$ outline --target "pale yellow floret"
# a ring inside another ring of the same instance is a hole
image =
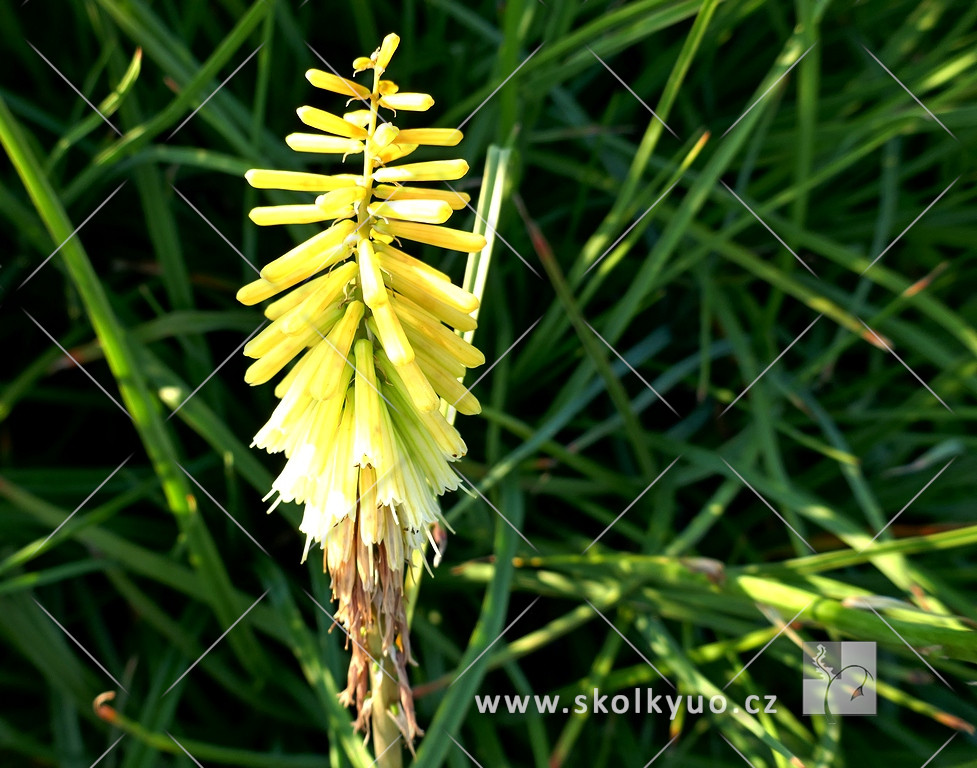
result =
[[[353,301],[347,307],[343,318],[336,324],[322,343],[327,345],[328,351],[310,387],[311,394],[315,399],[324,400],[340,395],[341,390],[343,366],[348,364],[351,350],[356,333],[364,314],[364,305],[358,301]]]
[[[319,196],[315,199],[315,205],[321,209],[330,218],[345,218],[354,214],[353,205],[361,201],[366,197],[366,189],[358,186],[335,190]]]
[[[297,204],[293,205],[284,205],[257,207],[249,211],[249,218],[256,224],[260,226],[311,223],[323,221],[328,218],[317,206],[306,204]]]
[[[309,106],[301,106],[296,111],[299,118],[305,125],[342,137],[353,139],[366,139],[368,134],[365,128],[346,121],[341,117],[320,109]]]
[[[405,164],[398,166],[377,169],[374,173],[374,180],[378,182],[400,182],[454,180],[459,179],[465,175],[469,169],[468,163],[460,159],[453,160],[439,160]]]
[[[475,310],[480,306],[476,296],[460,287],[417,269],[407,259],[412,258],[389,245],[383,244],[378,247],[382,269],[394,277],[398,282],[397,290],[423,306],[422,299],[417,297],[427,293],[437,300],[466,314]]]
[[[372,317],[375,322],[375,332],[387,356],[397,365],[406,364],[413,360],[414,354],[405,334],[399,319],[388,302],[382,302],[371,309]]]
[[[410,406],[415,409],[422,421],[428,428],[446,458],[453,461],[467,454],[467,447],[456,428],[447,421],[441,412],[437,408],[427,411],[423,411],[417,408],[409,394],[409,389],[401,376],[401,370],[389,364],[387,360],[382,370],[390,381],[392,388],[396,389]]]
[[[318,134],[300,133],[293,133],[286,136],[286,144],[295,151],[300,152],[349,155],[361,153],[364,147],[363,142],[353,139]]]
[[[385,36],[380,46],[374,55],[374,60],[378,70],[383,71],[388,67],[392,57],[398,48],[400,40],[399,36],[394,33],[391,33]]]
[[[343,119],[352,124],[364,128],[369,125],[372,115],[372,111],[369,109],[358,109],[343,114]]]
[[[372,341],[364,338],[357,340],[354,347],[355,365],[355,381],[354,390],[356,418],[356,434],[353,455],[354,462],[360,466],[385,467],[380,437],[382,404],[374,364],[374,350]]]
[[[429,279],[450,283],[451,279],[447,274],[424,262],[400,250],[386,242],[374,242],[374,246],[386,271],[390,262],[394,262],[413,272],[421,273]]]
[[[323,257],[328,251],[330,258],[337,260],[343,258],[332,253],[332,249],[342,244],[343,240],[355,229],[356,225],[353,221],[344,220],[333,225],[274,260],[261,269],[261,277],[273,283],[283,282],[297,271],[313,268],[317,271],[330,265],[324,262]]]
[[[345,286],[355,273],[355,266],[350,262],[337,267],[326,274],[322,275],[307,282],[267,306],[265,310],[265,316],[272,320],[277,320],[299,305],[310,295],[317,292],[327,293],[335,298],[339,296]]]
[[[400,132],[398,128],[391,123],[386,123],[378,126],[370,140],[374,151],[384,148],[396,140]]]
[[[298,305],[280,318],[283,332],[290,335],[303,332],[307,327],[320,327],[320,318],[326,313],[327,309],[333,305],[337,307],[344,296],[348,283],[355,271],[355,264],[348,263],[330,273],[324,281],[313,291],[308,294]]]
[[[445,350],[438,346],[434,346],[429,343],[412,328],[406,321],[403,325],[417,357],[423,357],[428,363],[436,365],[453,378],[463,378],[467,372],[467,368],[460,361]]]
[[[374,61],[368,57],[357,57],[353,62],[354,74],[374,67]]]
[[[422,371],[415,359],[409,363],[394,367],[404,388],[404,394],[411,399],[419,411],[424,412],[436,410],[440,402],[437,394],[432,385]]]
[[[475,396],[468,392],[463,384],[446,373],[438,367],[428,364],[423,358],[417,358],[416,363],[435,391],[462,414],[473,415],[480,413],[481,408]]]
[[[413,335],[430,347],[439,348],[468,368],[473,368],[484,364],[485,360],[483,353],[460,336],[454,333],[426,312],[417,310],[405,302],[399,302],[395,307],[399,317],[408,330],[409,338]]]
[[[315,87],[337,93],[347,97],[354,97],[367,100],[371,95],[370,90],[355,82],[328,72],[315,69],[311,69],[306,72],[306,79]]]
[[[392,222],[376,223],[375,229],[391,236],[428,244],[438,247],[468,253],[478,252],[485,247],[486,242],[484,236],[466,231],[440,226],[409,222]]]
[[[375,160],[380,166],[400,159],[412,153],[417,149],[418,145],[412,144],[395,143],[385,147],[376,153]]]
[[[419,310],[461,332],[477,329],[477,320],[470,315],[440,301],[421,286],[415,291],[416,285],[406,283],[388,274],[386,282],[391,290],[391,300],[395,309],[399,311],[401,304],[406,304]]]
[[[463,137],[462,132],[456,129],[440,128],[421,128],[419,129],[405,129],[400,132],[400,141],[429,146],[456,146]]]
[[[308,345],[309,337],[317,334],[317,329],[313,329],[305,334],[287,335],[279,332],[278,343],[272,345],[266,354],[261,357],[246,370],[244,380],[251,386],[266,383],[279,372],[297,355]]]
[[[376,470],[371,466],[361,468],[359,478],[359,493],[360,501],[357,522],[359,526],[359,534],[363,543],[368,545],[382,542],[382,529],[379,523],[383,510],[378,508],[377,491],[377,479]]]
[[[383,218],[403,220],[426,223],[439,224],[448,220],[452,213],[452,208],[447,202],[436,200],[429,200],[417,199],[415,200],[395,200],[370,203],[367,209],[371,215]]]
[[[375,187],[373,191],[374,197],[381,200],[409,200],[420,199],[441,200],[448,203],[454,211],[463,209],[470,200],[470,196],[466,193],[456,192],[452,190],[447,190],[382,184]]]
[[[399,87],[396,82],[389,80],[380,80],[378,86],[377,90],[380,95],[383,96],[394,94],[399,91]]]
[[[245,178],[252,187],[260,189],[274,189],[290,191],[302,191],[322,193],[345,187],[355,186],[363,177],[353,174],[343,174],[329,175],[301,172],[258,169],[251,169],[245,173]]]
[[[416,111],[426,111],[434,104],[434,100],[432,96],[425,93],[400,92],[380,97],[379,104],[384,107],[395,110]]]
[[[376,309],[380,304],[387,303],[389,299],[377,258],[372,245],[367,237],[363,237],[358,244],[358,261],[360,284],[363,300],[371,310]]]

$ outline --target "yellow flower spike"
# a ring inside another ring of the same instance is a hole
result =
[[[364,303],[373,310],[381,304],[387,303],[389,299],[388,295],[373,247],[368,238],[364,237],[358,242],[358,262],[360,285]]]
[[[302,191],[322,193],[345,187],[353,186],[362,178],[353,174],[326,175],[313,173],[257,169],[251,169],[245,173],[245,178],[252,187],[260,189],[273,189],[291,191]]]
[[[454,211],[463,209],[470,200],[470,196],[466,193],[455,192],[455,191],[381,184],[374,188],[374,195],[381,200],[411,200],[415,199],[436,200],[441,200],[448,203]]]
[[[371,341],[365,338],[357,340],[354,347],[355,363],[355,380],[354,393],[356,408],[356,435],[353,457],[358,466],[384,467],[384,458],[380,452],[381,410],[382,405],[374,365],[374,347]]]
[[[363,152],[363,143],[354,139],[316,134],[300,133],[293,133],[286,136],[286,143],[291,149],[300,152],[349,155]]]
[[[455,146],[461,141],[463,134],[458,129],[432,128],[408,129],[400,131],[400,141],[429,146]]]
[[[390,222],[383,224],[377,224],[376,229],[381,232],[395,237],[419,242],[465,253],[476,252],[484,248],[486,241],[482,235],[465,231],[438,226],[408,222]]]
[[[318,400],[325,400],[338,396],[342,391],[343,384],[342,371],[350,362],[350,354],[354,339],[364,313],[364,306],[361,302],[355,301],[349,304],[343,317],[321,342],[326,345],[328,352],[322,362],[315,380],[311,382],[310,391],[312,397]]]
[[[433,97],[425,93],[400,92],[380,97],[379,105],[394,110],[417,111],[425,111],[435,104]]]
[[[320,109],[309,106],[302,106],[296,110],[299,118],[305,125],[333,134],[350,139],[366,139],[368,134],[365,128],[346,121],[343,118]]]
[[[297,205],[285,205],[257,207],[249,211],[249,218],[256,224],[260,226],[312,223],[323,221],[328,218],[316,205],[299,204]]]
[[[358,709],[354,727],[364,731],[374,710],[376,728],[399,727],[408,745],[418,736],[406,666],[412,661],[405,607],[405,569],[421,566],[425,546],[435,523],[444,524],[437,497],[460,486],[448,463],[466,454],[465,442],[439,409],[443,398],[463,413],[477,413],[480,405],[458,380],[468,367],[482,363],[485,357],[455,333],[475,330],[476,296],[452,284],[448,276],[394,246],[410,240],[473,253],[483,247],[483,237],[439,226],[471,202],[468,194],[404,184],[457,180],[469,170],[462,159],[399,163],[420,146],[450,147],[463,138],[457,129],[399,127],[379,116],[381,107],[397,113],[428,110],[435,102],[429,94],[403,91],[384,75],[400,39],[389,34],[369,58],[360,56],[352,63],[355,72],[374,71],[369,85],[315,69],[305,73],[312,86],[341,95],[347,106],[336,113],[305,105],[296,111],[301,121],[316,133],[294,133],[285,138],[292,150],[342,158],[361,153],[362,172],[331,175],[252,168],[245,176],[252,187],[306,193],[304,204],[257,207],[250,215],[259,224],[328,222],[318,234],[271,261],[256,279],[237,292],[240,302],[251,305],[271,299],[264,311],[271,323],[245,345],[246,355],[256,358],[244,378],[254,385],[282,373],[273,391],[280,401],[252,443],[270,453],[284,453],[285,462],[268,495],[272,510],[282,501],[304,504],[300,528],[306,537],[303,559],[313,545],[321,547],[337,607],[335,617],[351,638],[362,638],[395,668],[401,688],[395,719],[387,703],[370,698],[370,661],[361,643],[353,643],[347,687],[339,700]]]
[[[391,33],[385,36],[379,48],[375,53],[373,58],[376,68],[381,72],[385,71],[398,47],[400,40],[399,36],[394,33]]]
[[[315,69],[311,69],[306,72],[306,78],[314,87],[340,94],[348,98],[369,99],[371,95],[371,91],[358,83],[330,73]]]
[[[371,308],[372,318],[375,323],[375,334],[379,339],[385,352],[395,365],[403,365],[409,363],[413,360],[414,353],[397,315],[391,308],[389,302],[383,302]]]
[[[419,199],[417,200],[396,200],[372,203],[368,207],[369,213],[380,218],[394,219],[436,224],[443,223],[449,219],[453,211],[450,205],[444,201]]]
[[[458,180],[468,172],[469,168],[467,161],[459,160],[442,160],[421,162],[379,169],[374,172],[373,177],[375,181],[380,182],[444,181]]]
[[[298,270],[313,268],[317,271],[330,265],[323,262],[323,255],[328,253],[333,258],[332,249],[342,244],[343,240],[357,227],[352,221],[340,221],[279,257],[268,264],[259,272],[262,278],[273,283],[283,282]]]

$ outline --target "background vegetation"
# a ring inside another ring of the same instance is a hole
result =
[[[244,215],[260,198],[241,179],[247,167],[300,168],[305,161],[283,145],[301,103],[336,108],[301,76],[321,55],[342,72],[391,30],[403,37],[392,74],[402,87],[433,92],[436,125],[464,125],[473,189],[491,143],[511,149],[501,220],[476,340],[493,362],[515,345],[476,387],[484,416],[460,420],[471,453],[459,468],[480,490],[444,499],[454,531],[441,567],[418,588],[413,621],[421,742],[416,765],[483,766],[628,766],[661,765],[921,765],[952,737],[932,766],[973,764],[975,519],[973,501],[977,328],[973,147],[977,134],[977,6],[964,0],[536,2],[424,2],[33,0],[0,5],[4,58],[0,137],[10,161],[0,165],[2,368],[0,372],[0,762],[7,765],[90,767],[141,768],[200,764],[290,768],[371,764],[335,699],[348,657],[326,614],[329,588],[316,562],[302,567],[294,507],[266,517],[261,499],[281,462],[247,447],[274,404],[270,389],[244,386],[241,345],[261,316],[234,303],[235,288],[307,232],[257,230]],[[775,716],[477,715],[474,693],[578,693],[664,686],[646,658],[684,693],[715,693],[756,657],[726,691],[737,702],[754,692],[780,697]],[[800,716],[801,640],[849,638],[879,643],[879,717],[827,721]],[[464,255],[425,253],[460,280]],[[174,681],[247,610],[247,615],[170,691]],[[41,54],[96,105],[115,131],[71,90]],[[110,689],[119,693],[99,718],[91,701]]]

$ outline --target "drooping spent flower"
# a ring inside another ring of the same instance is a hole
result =
[[[478,300],[440,271],[401,250],[403,241],[416,241],[467,253],[479,251],[485,244],[483,236],[440,226],[470,198],[453,190],[406,184],[457,180],[469,170],[461,159],[394,164],[421,146],[455,146],[463,136],[455,129],[396,127],[384,114],[427,110],[434,102],[428,94],[404,92],[383,76],[400,39],[391,33],[371,56],[354,61],[354,72],[373,71],[372,88],[316,68],[305,73],[312,86],[347,97],[350,110],[341,116],[305,105],[297,110],[300,121],[319,132],[289,134],[285,142],[296,151],[363,159],[361,172],[333,174],[251,169],[245,176],[252,187],[314,193],[312,202],[254,208],[249,216],[258,225],[324,222],[327,228],[264,266],[258,279],[239,290],[238,299],[247,306],[274,298],[264,309],[270,324],[245,346],[245,354],[256,359],[244,377],[254,386],[285,372],[274,390],[280,402],[252,444],[287,458],[266,499],[304,504],[305,558],[314,544],[322,548],[339,620],[348,633],[352,655],[343,702],[357,705],[357,728],[369,731],[370,707],[368,637],[379,637],[379,652],[391,660],[399,676],[400,709],[397,722],[409,744],[418,733],[406,671],[411,658],[404,599],[405,574],[421,557],[433,525],[443,523],[437,497],[460,483],[448,464],[467,453],[464,441],[442,413],[446,403],[466,415],[480,412],[479,403],[459,381],[467,369],[484,363],[483,355],[454,331],[473,331]]]

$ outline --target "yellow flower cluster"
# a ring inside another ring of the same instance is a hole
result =
[[[274,390],[280,402],[253,444],[288,459],[267,498],[304,504],[305,556],[313,544],[321,546],[338,605],[337,616],[358,646],[371,631],[382,636],[382,652],[398,662],[408,741],[416,734],[404,667],[410,656],[403,602],[404,567],[421,551],[433,525],[442,521],[437,497],[460,483],[448,464],[466,454],[465,442],[441,412],[451,405],[463,414],[479,413],[479,403],[460,383],[466,369],[483,364],[484,356],[454,331],[474,330],[477,297],[452,284],[448,276],[399,249],[402,241],[415,241],[467,253],[482,249],[484,237],[439,225],[468,203],[468,195],[446,189],[404,186],[409,182],[451,181],[464,176],[469,166],[462,159],[393,164],[423,146],[454,146],[462,137],[455,129],[397,129],[380,111],[426,111],[434,102],[429,94],[402,92],[394,82],[382,78],[400,39],[391,33],[373,55],[355,60],[354,71],[373,71],[373,89],[326,71],[310,70],[306,75],[312,86],[347,97],[354,109],[340,116],[305,105],[297,110],[300,121],[322,133],[294,133],[285,140],[295,151],[362,157],[362,173],[327,174],[253,169],[245,175],[252,187],[315,193],[313,203],[256,207],[249,216],[258,225],[330,222],[328,227],[265,266],[258,279],[239,290],[238,299],[248,306],[276,297],[264,310],[271,323],[246,345],[245,354],[256,359],[245,375],[250,385],[265,383],[291,365]],[[360,725],[366,727],[368,659],[354,649],[345,701],[358,704]]]

